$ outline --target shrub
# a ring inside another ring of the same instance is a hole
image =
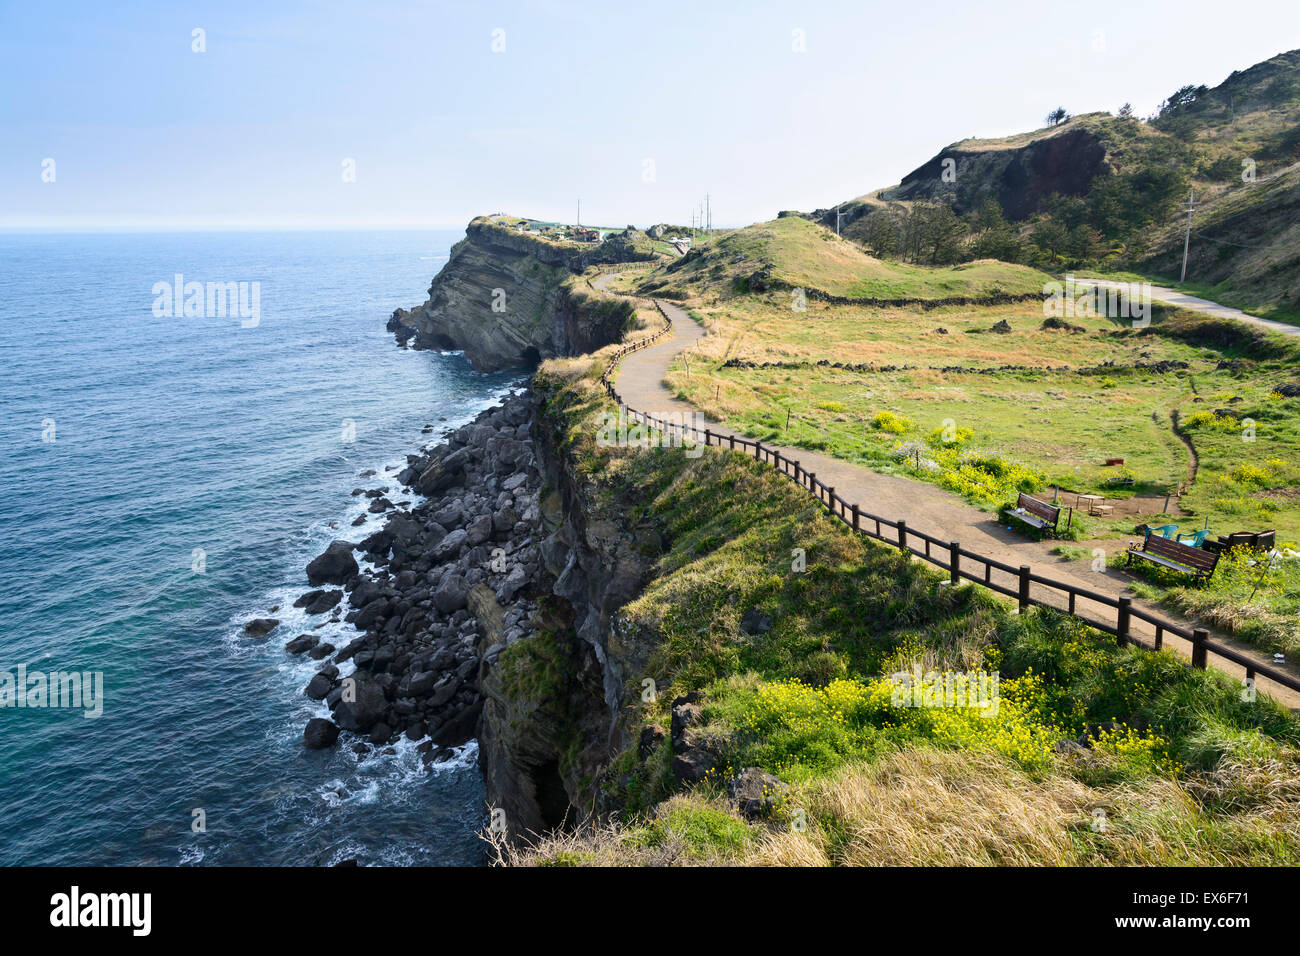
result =
[[[873,418],[871,423],[876,429],[899,435],[905,434],[913,429],[914,424],[911,420],[888,411],[881,411]]]

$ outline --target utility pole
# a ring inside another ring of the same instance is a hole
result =
[[[1185,236],[1184,253],[1181,278],[1179,283],[1185,283],[1189,250],[1190,236],[1190,231],[1192,223],[1192,211],[1194,207],[1194,189],[1189,194],[1188,207],[1188,221]]]
[[[837,237],[840,236],[841,215],[840,208],[840,203],[837,203],[836,210],[836,233]]]
[[[580,198],[577,201],[577,215],[576,226],[581,226]]]
[[[712,228],[710,195],[706,193],[706,207],[705,228],[706,234],[711,234],[711,230]]]

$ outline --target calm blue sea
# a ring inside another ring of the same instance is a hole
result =
[[[419,303],[458,234],[422,232],[2,235],[0,246],[0,675],[18,670],[103,672],[104,704],[98,720],[74,709],[0,708],[0,864],[327,864],[355,857],[365,864],[481,863],[482,796],[472,743],[455,763],[427,772],[405,739],[394,755],[358,758],[345,747],[310,753],[299,744],[304,722],[325,709],[300,694],[318,664],[286,655],[282,645],[308,622],[290,603],[307,587],[302,567],[336,535],[357,540],[375,526],[350,527],[367,502],[348,493],[381,481],[358,473],[404,463],[404,455],[437,437],[420,429],[462,424],[504,392],[518,376],[475,374],[460,355],[400,350],[383,327],[393,308]],[[179,273],[189,282],[260,282],[260,323],[246,329],[237,317],[156,317],[154,287]],[[276,605],[284,624],[263,644],[245,639],[240,625]]]

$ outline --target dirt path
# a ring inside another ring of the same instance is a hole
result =
[[[949,492],[929,484],[881,473],[809,450],[764,443],[767,447],[796,459],[844,498],[866,511],[907,522],[908,526],[948,541],[959,541],[962,547],[1013,566],[1029,565],[1034,573],[1116,598],[1126,593],[1130,579],[1117,569],[1091,570],[1092,561],[1066,561],[1050,553],[1057,541],[1032,541]],[[672,357],[701,340],[706,331],[677,305],[658,300],[672,323],[672,333],[653,345],[624,357],[615,376],[617,388],[626,405],[656,417],[698,411],[693,405],[675,398],[662,383]],[[1259,689],[1294,709],[1300,709],[1300,693],[1259,678]],[[1115,609],[1080,598],[1076,608],[1090,618],[1114,622]],[[1213,639],[1272,667],[1272,659],[1229,637],[1212,631]],[[1191,643],[1166,633],[1163,645],[1190,660]],[[1245,669],[1211,654],[1210,665],[1240,680]],[[1064,596],[1035,584],[1032,597],[1064,607]],[[1155,639],[1154,629],[1144,621],[1133,620],[1133,634],[1151,644]],[[1135,598],[1134,605],[1175,620],[1174,616]],[[709,427],[715,434],[743,436],[711,421]],[[1094,542],[1113,551],[1124,548],[1126,541]],[[1008,587],[1014,578],[994,572],[994,581]],[[609,279],[604,275],[594,283],[601,290]]]
[[[1154,300],[1177,306],[1207,313],[1216,317],[1232,319],[1254,325],[1289,336],[1300,336],[1300,326],[1293,325],[1257,317],[1243,311],[1190,295],[1166,287],[1152,286],[1151,295]],[[1129,288],[1128,284],[1107,280],[1083,279],[1075,278],[1076,286],[1093,285],[1104,288]]]

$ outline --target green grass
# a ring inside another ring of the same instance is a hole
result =
[[[665,380],[679,396],[750,437],[821,451],[883,471],[938,484],[993,512],[1022,491],[1054,487],[1120,499],[1147,494],[1146,513],[1164,510],[1164,497],[1185,490],[1180,506],[1219,534],[1274,527],[1285,541],[1300,541],[1300,509],[1289,507],[1300,484],[1300,399],[1283,399],[1273,390],[1294,378],[1296,346],[1277,335],[1161,308],[1145,330],[1101,318],[1074,318],[1078,333],[1044,329],[1040,304],[922,310],[810,305],[808,312],[792,312],[776,293],[696,305],[713,332],[691,349],[689,377],[682,358],[671,366]],[[1233,477],[1254,460],[1277,463],[1244,484]],[[1191,467],[1188,442],[1199,456],[1196,480],[1187,488]],[[1197,423],[1216,409],[1227,410],[1214,428]],[[987,331],[1003,321],[1012,329],[1004,335]],[[1187,368],[1150,368],[1160,362],[1183,363]],[[1105,465],[1110,458],[1123,458],[1122,466]],[[728,366],[733,360],[760,367]]]
[[[666,270],[653,273],[641,283],[642,290],[680,299],[702,289],[746,292],[765,281],[787,289],[813,289],[836,296],[877,299],[975,297],[1003,294],[1041,293],[1048,276],[1032,268],[989,260],[937,268],[876,259],[865,254],[858,246],[801,217],[786,217],[744,228],[700,242],[692,256]]]

